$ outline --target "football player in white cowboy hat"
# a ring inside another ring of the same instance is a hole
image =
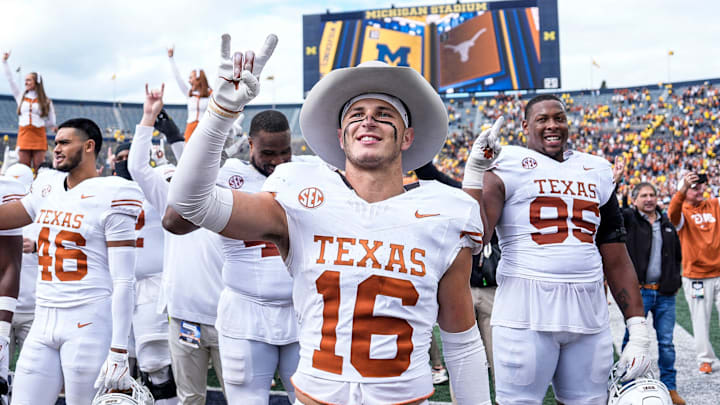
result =
[[[279,165],[263,186],[264,192],[250,194],[215,187],[221,152],[229,128],[242,109],[258,92],[258,75],[275,47],[276,37],[271,35],[258,55],[237,53],[230,59],[229,36],[224,36],[219,77],[206,114],[187,146],[170,187],[169,204],[189,221],[232,238],[270,241],[277,246],[294,280],[294,305],[300,321],[300,363],[292,379],[298,403],[426,403],[433,390],[428,354],[433,324],[439,322],[444,343],[444,355],[459,404],[490,404],[485,352],[474,317],[469,284],[471,253],[482,248],[482,226],[478,205],[468,194],[432,181],[403,187],[402,173],[425,164],[439,151],[447,134],[448,120],[442,100],[422,76],[412,69],[371,62],[329,73],[311,90],[301,112],[300,125],[308,144],[326,163],[344,170],[344,175],[322,164],[295,162]]]

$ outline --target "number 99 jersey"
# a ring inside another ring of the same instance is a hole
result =
[[[602,278],[602,261],[595,243],[595,235],[600,223],[600,207],[606,204],[614,191],[611,164],[602,158],[584,153],[573,151],[566,152],[566,160],[559,162],[547,156],[524,147],[505,146],[491,170],[503,181],[505,188],[505,205],[496,229],[503,254],[498,269],[498,275],[510,276],[560,282],[592,282]]]
[[[462,248],[467,247],[478,253],[482,247],[482,227],[478,203],[465,193],[433,181],[424,182],[400,195],[370,204],[358,196],[339,174],[324,165],[291,162],[279,166],[263,185],[263,191],[273,192],[287,215],[290,245],[286,263],[293,278],[293,300],[300,327],[300,360],[296,374],[303,374],[340,382],[369,383],[404,381],[428,375],[426,392],[432,392],[428,352],[432,330],[438,311],[437,291],[439,282]]]
[[[88,303],[111,295],[113,287],[108,265],[106,229],[106,222],[111,214],[122,214],[136,218],[141,213],[143,196],[141,190],[133,183],[118,176],[89,178],[69,190],[65,189],[65,173],[50,172],[37,178],[29,194],[21,200],[29,216],[33,218],[39,230],[37,243],[38,263],[40,272],[36,292],[38,305],[62,308],[72,307]]]

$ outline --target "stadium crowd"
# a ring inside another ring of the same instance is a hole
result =
[[[682,172],[687,171],[707,172],[710,188],[706,197],[719,195],[720,181],[717,162],[720,151],[720,88],[709,83],[704,83],[683,88],[676,92],[671,85],[663,86],[659,92],[646,89],[618,89],[610,96],[595,96],[588,94],[574,97],[567,93],[560,95],[567,105],[571,127],[570,140],[571,148],[605,157],[612,162],[617,155],[625,159],[626,169],[617,192],[628,195],[632,186],[644,181],[658,185],[659,200],[666,206],[677,189]],[[506,145],[526,144],[526,138],[520,127],[523,116],[524,98],[518,95],[500,95],[490,98],[448,99],[447,106],[452,128],[442,152],[435,159],[436,166],[455,179],[462,179],[468,149],[480,129],[488,128],[500,115],[504,116],[506,121],[501,142]]]
[[[708,173],[711,195],[717,195],[720,190],[720,173],[715,164],[720,153],[720,87],[707,82],[681,87],[676,91],[670,83],[653,90],[619,88],[608,94],[594,95],[590,92],[573,95],[567,92],[560,95],[567,105],[572,127],[570,142],[572,148],[602,156],[611,161],[617,156],[623,156],[627,169],[617,190],[623,195],[629,194],[630,187],[643,181],[649,181],[658,185],[659,198],[665,206],[674,192],[682,172],[689,170]],[[520,125],[527,96],[501,94],[493,97],[463,98],[450,98],[445,100],[450,120],[450,130],[445,146],[434,162],[442,172],[458,180],[462,178],[467,151],[479,130],[489,127],[496,118],[503,114],[506,121],[501,142],[506,145],[524,144],[526,140]],[[104,137],[110,148],[132,138],[132,132],[126,129],[106,128]],[[97,161],[103,162],[102,172],[108,175],[111,170],[112,156],[105,148]],[[0,139],[0,150],[13,150],[17,144],[14,136],[4,135]],[[298,134],[294,134],[294,151],[303,154],[309,152],[302,142],[295,142]],[[153,138],[155,145],[159,145],[160,134],[156,131]],[[180,130],[184,131],[183,125],[179,123]],[[172,162],[172,152],[168,156]]]

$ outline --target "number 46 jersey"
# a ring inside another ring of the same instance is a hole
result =
[[[524,147],[505,146],[492,170],[505,184],[505,205],[496,229],[503,254],[498,269],[498,275],[513,276],[529,279],[560,282],[592,282],[602,279],[602,261],[595,243],[595,235],[600,223],[600,207],[607,203],[614,190],[611,166],[605,159],[584,153],[573,151],[566,152],[566,160],[559,162],[547,156]]]
[[[56,172],[51,172],[36,179],[29,194],[20,201],[40,230],[37,242],[39,277],[37,288],[37,305],[64,308],[85,304],[111,295],[113,287],[109,271],[106,238],[106,222],[112,214],[123,214],[137,218],[142,208],[142,192],[135,184],[117,176],[88,178],[69,190],[65,189],[65,174]]]
[[[404,381],[428,375],[425,391],[432,393],[428,353],[433,325],[437,321],[438,306],[437,293],[439,281],[455,259],[461,248],[468,247],[478,252],[482,246],[482,227],[478,203],[463,192],[435,182],[424,182],[400,195],[375,203],[368,203],[356,194],[338,173],[324,165],[291,162],[278,166],[262,187],[273,194],[286,212],[290,243],[286,264],[293,277],[293,302],[300,321],[300,361],[296,372],[338,382],[368,383]]]

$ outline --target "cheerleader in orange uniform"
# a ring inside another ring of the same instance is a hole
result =
[[[188,99],[187,104],[188,111],[187,120],[184,136],[185,142],[189,141],[190,137],[198,124],[200,118],[206,110],[211,92],[204,70],[199,68],[192,70],[189,79],[190,88],[181,75],[174,60],[174,48],[168,48],[168,56],[170,61],[170,65],[181,92],[186,95]]]
[[[4,52],[2,60],[3,68],[9,83],[11,91],[18,105],[17,112],[19,119],[19,125],[17,141],[19,163],[29,166],[36,170],[45,159],[45,155],[48,150],[46,128],[56,132],[56,117],[52,101],[46,95],[42,78],[37,72],[31,72],[25,78],[25,89],[22,93],[13,79],[12,73],[8,63],[9,52]]]

